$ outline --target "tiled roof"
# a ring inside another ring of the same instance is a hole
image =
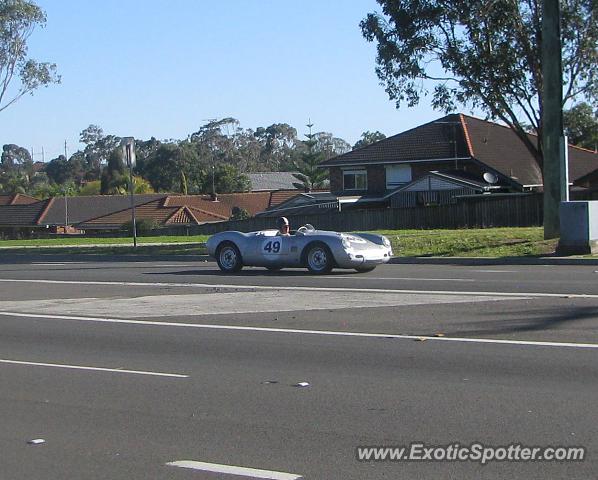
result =
[[[598,153],[573,146],[569,146],[568,154],[569,156],[569,177],[571,182],[576,181],[590,174],[598,169]]]
[[[475,159],[521,185],[542,185],[541,171],[534,158],[527,148],[517,136],[515,132],[508,127],[468,116],[462,115],[464,126],[468,134]],[[535,142],[537,138],[530,136],[531,141]]]
[[[533,156],[517,136],[513,130],[506,126],[461,114],[451,114],[434,121],[326,161],[322,162],[322,166],[362,165],[399,162],[409,163],[414,161],[450,159],[455,157],[464,158],[472,158],[498,173],[521,185],[542,185],[542,174]],[[598,154],[585,149],[569,146],[569,164],[570,180],[575,181],[598,168]],[[537,136],[529,134],[530,141],[537,142]]]
[[[76,224],[126,209],[130,207],[130,197],[127,195],[96,195],[92,196],[81,196],[67,197],[68,219],[68,224]],[[40,222],[45,225],[64,225],[67,212],[64,197],[54,197],[52,204]],[[142,194],[134,196],[136,206],[152,201],[165,198],[168,194]]]
[[[40,202],[40,200],[34,197],[24,194],[16,194],[13,200],[12,205],[28,205]]]
[[[33,163],[32,167],[32,171],[35,173],[37,173],[45,170],[47,163],[37,161]]]
[[[320,213],[322,208],[338,208],[338,197],[327,191],[319,191],[307,193],[303,192],[297,194],[283,202],[276,205],[272,206],[265,211],[258,214],[260,216],[271,216],[289,214],[295,214],[299,212],[312,211],[306,207],[318,206]]]
[[[187,206],[192,207],[220,216],[224,219],[228,219],[232,214],[233,207],[237,207],[245,209],[252,215],[264,210],[270,205],[270,192],[248,192],[245,193],[217,194],[217,201],[213,201],[211,195],[170,195],[165,201],[164,206]]]
[[[512,177],[516,181],[523,185],[539,185],[543,184],[541,172],[532,155],[515,133],[509,127],[463,115],[465,127],[470,137],[473,150],[473,156],[479,161],[508,177]],[[598,154],[593,152],[570,145],[568,153],[569,157],[569,170],[570,180],[574,181],[591,172],[598,169]],[[532,142],[537,142],[537,136],[530,134],[529,137]]]
[[[304,192],[300,190],[282,190],[276,191],[271,192],[270,205],[268,206],[272,207],[280,204],[295,196]]]
[[[36,203],[11,205],[0,205],[0,225],[5,227],[10,226],[36,226],[40,216],[51,200],[46,200],[44,201],[37,201]]]
[[[177,205],[165,206],[165,200],[159,199],[135,206],[136,220],[152,220],[162,225],[183,224],[184,225],[223,221],[229,218],[187,205]],[[85,221],[79,224],[82,228],[113,228],[121,226],[131,220],[132,213],[130,207],[119,211]]]
[[[436,160],[457,158],[469,158],[469,153],[458,114],[452,114],[444,117],[358,149],[330,159],[319,164],[325,166],[360,164],[373,164],[397,162],[405,162],[419,160]]]
[[[135,212],[137,220],[153,220],[161,224],[181,223],[184,224],[195,224],[197,223],[192,215],[186,207],[164,207],[161,198],[141,205],[136,205]],[[108,227],[118,227],[131,221],[131,209],[127,208],[113,213],[88,220],[80,224],[81,228],[97,227],[101,226]]]
[[[40,202],[40,200],[25,194],[21,194],[17,193],[17,194],[4,195],[0,195],[0,205],[27,205],[35,203]]]
[[[267,191],[287,189],[295,189],[293,184],[299,181],[294,177],[292,172],[261,172],[259,173],[248,173],[247,175],[250,179],[252,191]]]
[[[188,209],[193,215],[196,220],[200,223],[219,221],[228,220],[228,217],[223,216],[197,208],[190,206],[189,205]]]

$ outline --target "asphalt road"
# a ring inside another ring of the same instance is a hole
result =
[[[400,479],[597,478],[598,467],[598,266],[517,266],[387,265],[365,275],[341,271],[317,278],[297,269],[273,273],[251,268],[233,276],[222,276],[211,262],[149,260],[126,262],[30,255],[26,257],[0,256],[0,475],[1,479],[232,479],[236,478],[311,479]],[[584,462],[477,463],[473,462],[361,462],[356,459],[357,446],[403,446],[418,442],[434,445],[481,443],[488,446],[584,446],[587,450]],[[29,445],[31,439],[44,439],[44,443]]]

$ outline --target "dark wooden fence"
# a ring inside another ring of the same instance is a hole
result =
[[[293,228],[309,223],[320,229],[339,231],[354,231],[392,229],[412,229],[510,227],[542,226],[542,194],[528,194],[506,195],[495,194],[493,195],[479,195],[458,199],[457,204],[423,207],[352,210],[315,215],[297,215],[288,217]],[[163,229],[156,233],[165,235],[176,234],[213,234],[225,230],[251,231],[276,228],[274,218],[257,217],[246,220],[213,223],[189,227]]]

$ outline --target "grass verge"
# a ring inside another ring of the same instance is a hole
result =
[[[75,236],[71,237],[49,238],[24,240],[0,240],[0,247],[21,247],[42,246],[47,247],[56,246],[60,247],[65,246],[108,245],[132,245],[133,241],[131,237],[80,237]],[[138,237],[138,245],[155,243],[166,244],[195,243],[205,243],[209,237],[208,235],[197,235],[195,236],[147,236]]]
[[[543,229],[539,227],[531,227],[529,228],[498,228],[451,230],[388,230],[376,232],[386,235],[391,241],[395,255],[400,256],[495,257],[528,256],[536,256],[553,254],[556,248],[557,240],[544,241],[543,236]]]
[[[510,257],[547,255],[554,253],[557,240],[544,241],[542,227],[531,228],[499,228],[452,230],[383,230],[375,232],[386,235],[391,241],[396,256],[417,256]],[[0,254],[33,252],[49,254],[58,253],[67,255],[80,253],[105,255],[120,254],[132,254],[155,255],[165,254],[174,255],[205,254],[205,248],[201,245],[207,241],[208,235],[193,236],[140,237],[138,249],[133,249],[131,238],[67,238],[0,241],[0,247],[11,247],[0,249]],[[44,247],[39,249],[30,247]]]

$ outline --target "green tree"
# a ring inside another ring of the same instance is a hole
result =
[[[144,171],[146,163],[150,156],[154,154],[161,144],[161,142],[152,136],[149,140],[136,140],[135,142],[136,164],[133,172],[143,176]]]
[[[29,180],[26,175],[18,171],[14,170],[7,171],[0,171],[0,193],[6,194],[23,193],[27,193],[28,188],[29,184]]]
[[[245,209],[241,207],[235,206],[234,206],[231,211],[231,215],[230,220],[243,220],[247,219],[251,217],[250,213]]]
[[[258,127],[254,134],[261,144],[260,162],[259,168],[266,171],[277,171],[288,166],[292,165],[294,154],[298,141],[296,129],[285,123],[276,123],[266,127]]]
[[[194,146],[187,141],[178,144],[174,143],[165,143],[160,145],[155,152],[150,155],[144,163],[143,174],[144,177],[155,191],[174,192],[197,191],[203,183],[205,175],[205,171],[200,168],[197,152]]]
[[[31,93],[43,86],[60,82],[60,77],[57,73],[56,65],[49,63],[40,63],[28,57],[27,41],[37,25],[43,27],[46,22],[46,13],[33,2],[25,0],[1,0],[0,5],[0,111],[4,110],[26,94]],[[17,83],[12,83],[16,79]]]
[[[125,167],[122,156],[122,152],[120,149],[116,149],[111,152],[107,165],[104,168],[101,175],[101,186],[100,193],[104,195],[109,194],[123,194],[127,193],[128,187],[128,173]]]
[[[305,150],[301,155],[301,160],[295,163],[294,167],[295,173],[293,175],[299,182],[293,184],[298,188],[304,189],[307,193],[313,189],[323,187],[327,179],[327,169],[319,168],[319,164],[323,159],[323,153],[315,148],[318,143],[316,135],[312,133],[313,124],[306,125],[309,129],[309,133],[305,135],[308,139],[303,142],[305,146]]]
[[[569,139],[569,143],[592,150],[598,150],[598,108],[595,112],[588,103],[581,103],[565,111],[563,117],[565,132]]]
[[[413,107],[433,85],[432,107],[446,111],[453,111],[457,105],[466,105],[482,109],[493,119],[499,119],[509,125],[535,157],[540,168],[543,164],[541,111],[543,100],[541,53],[541,0],[482,0],[475,2],[459,0],[378,0],[384,13],[370,13],[361,23],[362,33],[367,40],[377,42],[376,73],[386,86],[386,91],[397,107],[406,104]],[[597,58],[598,24],[595,11],[596,0],[561,0],[562,15],[561,30],[563,46],[563,60],[564,102],[584,97],[595,102],[598,96],[598,77]],[[528,138],[523,123],[531,125],[538,134],[537,141]]]
[[[87,166],[87,173],[86,177],[89,179],[98,179],[102,172],[101,165],[107,162],[113,151],[119,147],[121,141],[120,137],[112,135],[105,135],[101,127],[91,124],[80,133],[80,141],[86,145],[83,153]]]
[[[149,182],[141,177],[135,176],[133,177],[134,187],[134,194],[142,194],[155,193]]]
[[[33,161],[29,152],[26,148],[13,144],[7,144],[3,146],[0,158],[1,163],[0,166],[4,171],[15,170],[19,170],[21,171],[30,169],[33,164]]]
[[[86,183],[79,191],[79,195],[83,196],[87,196],[100,195],[101,189],[101,181],[99,180],[94,180],[96,181],[91,181]]]
[[[174,144],[162,144],[148,159],[145,165],[144,172],[144,177],[148,180],[155,191],[174,192],[178,191],[180,184],[180,167],[177,159],[178,151],[178,146]]]
[[[235,166],[224,164],[215,168],[214,177],[215,188],[217,193],[223,193],[246,192],[251,189],[251,184],[247,175],[241,173]],[[205,177],[204,186],[203,190],[205,193],[212,192],[211,179],[211,175]]]
[[[357,141],[352,148],[354,150],[361,148],[379,141],[385,139],[386,137],[384,134],[378,131],[372,132],[366,131],[362,133],[360,140]]]
[[[71,177],[79,186],[84,182],[87,174],[87,164],[83,152],[77,151],[69,158],[68,162],[68,166]]]
[[[52,160],[46,165],[44,169],[46,174],[51,182],[58,184],[62,184],[69,180],[73,178],[71,166],[67,160],[64,155],[60,155],[60,156]]]
[[[314,150],[323,154],[324,159],[328,159],[346,153],[351,150],[351,144],[340,138],[334,137],[332,133],[326,132],[319,132],[314,135],[316,142],[314,146]]]

